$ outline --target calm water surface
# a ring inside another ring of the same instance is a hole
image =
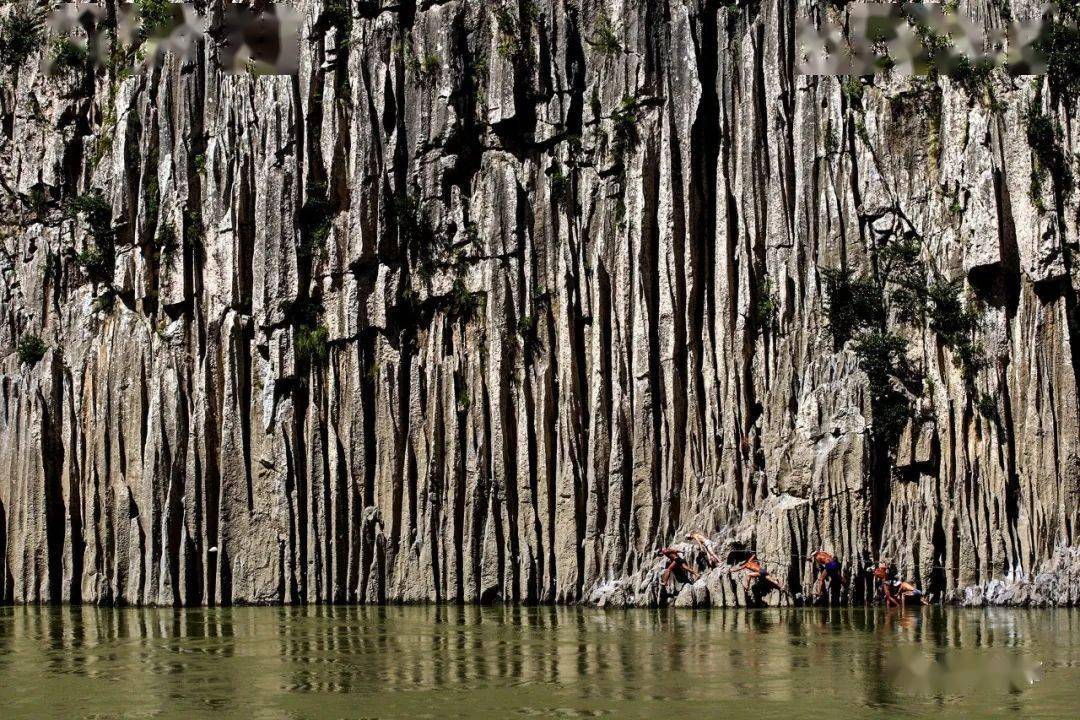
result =
[[[602,717],[619,718],[816,718],[977,717],[1074,718],[1080,716],[1080,613],[1064,611],[870,610],[781,610],[704,612],[475,608],[247,608],[174,611],[125,609],[0,607],[0,718],[7,720],[97,718],[261,719]]]

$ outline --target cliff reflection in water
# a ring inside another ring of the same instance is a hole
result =
[[[381,607],[245,608],[186,610],[0,607],[0,702],[5,718],[154,717],[286,718],[578,716],[647,717],[693,707],[694,717],[783,715],[800,717],[877,716],[903,707],[947,717],[994,716],[1009,710],[1049,717],[1069,717],[1080,696],[1080,615],[1066,611],[969,611],[930,609],[903,614],[872,610],[785,610],[697,612],[647,611],[608,612],[562,608]]]

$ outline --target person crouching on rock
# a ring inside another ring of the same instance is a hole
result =
[[[867,568],[872,577],[874,596],[875,601],[877,600],[878,586],[880,584],[887,606],[890,604],[890,597],[888,588],[889,584],[893,579],[889,564],[886,560],[880,560],[876,566]]]
[[[906,605],[906,599],[910,598],[914,600],[918,599],[922,605],[931,605],[923,592],[912,583],[899,579],[895,579],[884,583],[887,604],[904,608]]]
[[[758,601],[774,589],[778,590],[783,595],[788,595],[786,589],[770,577],[765,566],[757,558],[755,553],[733,571],[736,572],[746,571],[747,575],[744,584],[744,589],[747,594],[753,594]],[[750,589],[753,582],[753,590]]]
[[[721,565],[721,559],[712,551],[708,543],[708,540],[701,532],[693,531],[686,536],[686,540],[694,542],[702,548],[706,556],[706,560],[709,568],[715,568]]]
[[[843,585],[842,565],[835,556],[823,550],[819,550],[809,557],[815,568],[820,566],[821,570],[815,583],[813,595],[815,601],[823,594],[827,583],[830,595],[835,595]]]
[[[657,550],[657,555],[666,558],[668,562],[662,576],[662,586],[666,588],[671,577],[674,574],[678,582],[692,582],[698,578],[699,574],[692,568],[688,564],[683,556],[682,551],[675,548],[667,547]]]

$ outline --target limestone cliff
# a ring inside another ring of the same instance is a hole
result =
[[[810,586],[805,555],[823,545],[856,570],[883,553],[933,592],[958,597],[962,588],[1029,572],[1078,540],[1079,206],[1072,185],[1080,139],[1064,77],[814,77],[795,74],[794,28],[844,4],[809,0],[311,0],[300,3],[300,69],[296,77],[221,73],[211,43],[139,73],[114,66],[44,77],[37,55],[4,72],[0,94],[0,357],[0,601],[170,604],[423,601],[582,602],[607,583],[655,567],[654,551],[694,530],[757,549],[792,586]],[[958,11],[989,28],[1035,9],[1031,0],[961,0]],[[852,572],[852,599],[862,599],[866,579]]]

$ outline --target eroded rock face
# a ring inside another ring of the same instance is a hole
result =
[[[733,7],[703,0],[347,1],[352,20],[323,32],[321,1],[295,3],[304,17],[298,78],[222,75],[208,50],[136,76],[46,80],[32,61],[2,78],[0,173],[3,179],[0,417],[0,601],[176,604],[301,602],[468,601],[658,603],[656,550],[695,530],[757,550],[792,589],[811,587],[808,553],[824,546],[851,568],[851,599],[866,595],[865,565],[882,554],[932,592],[959,598],[960,589],[1032,570],[1078,540],[1077,202],[1054,176],[1033,187],[1034,159],[1022,116],[1033,103],[1057,126],[1066,164],[1075,172],[1080,129],[1043,79],[994,77],[992,96],[973,97],[949,79],[882,78],[847,86],[837,78],[795,76],[791,43],[797,18],[833,11],[806,0],[755,0]],[[880,272],[881,250],[898,231],[916,238],[931,276],[958,281],[986,364],[966,374],[931,318],[886,318],[922,381],[900,388],[909,412],[897,437],[886,439],[855,339],[839,346],[830,330],[824,270],[845,267],[864,277]],[[95,270],[88,218],[63,209],[95,190],[107,201],[112,247]],[[676,597],[678,605],[740,604],[739,589],[717,571]],[[1001,23],[998,2],[962,0],[960,9],[986,25]],[[40,362],[20,363],[15,347],[29,333],[50,346]],[[1012,0],[1013,15],[1033,12],[1035,2]]]

